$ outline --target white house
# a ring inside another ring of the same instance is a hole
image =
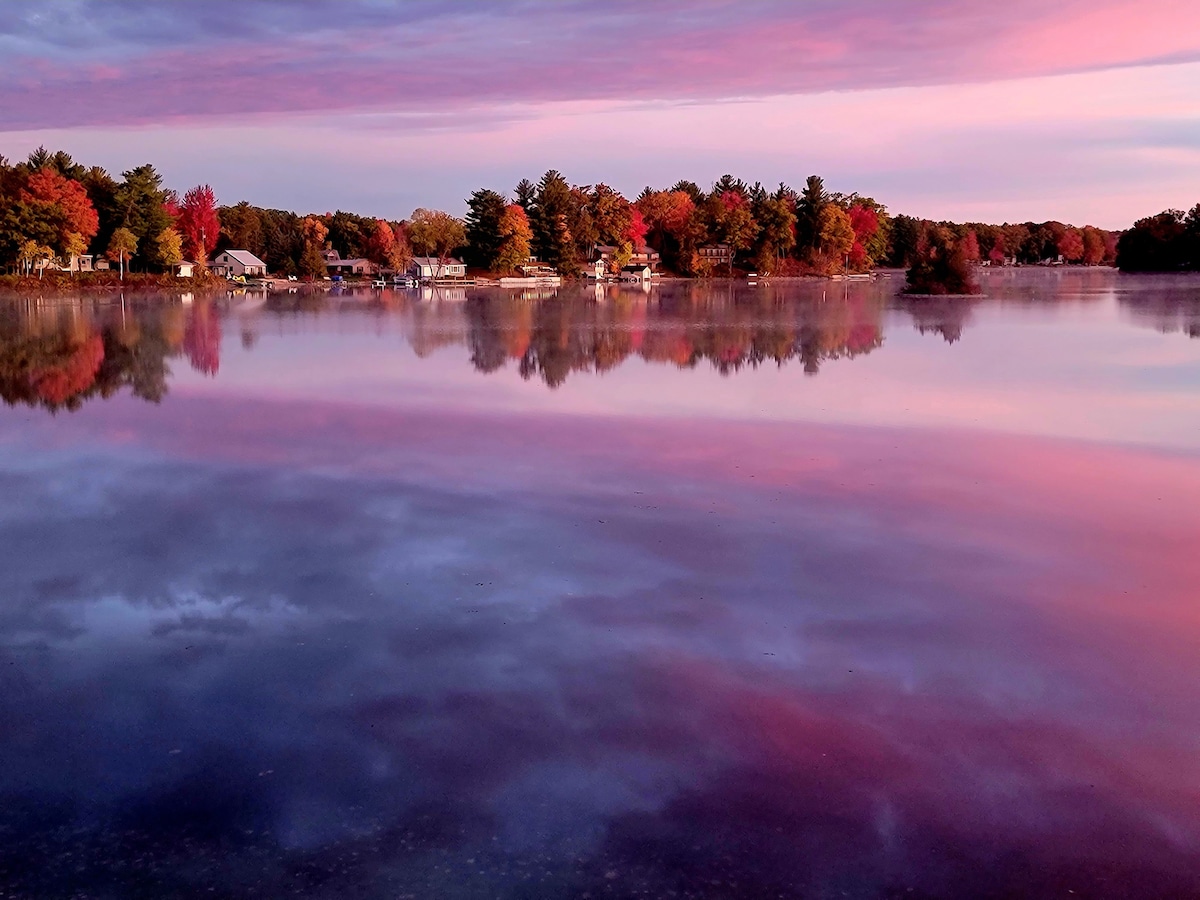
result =
[[[415,257],[410,264],[408,273],[419,280],[423,281],[440,280],[460,280],[466,278],[466,267],[464,263],[454,259],[440,260],[435,257]]]
[[[646,265],[627,265],[621,271],[620,277],[622,282],[647,282],[651,280],[653,274],[651,268]]]
[[[196,264],[188,261],[182,261],[175,267],[177,277],[184,278],[190,278],[194,277]]]
[[[228,250],[219,254],[210,265],[210,270],[215,274],[222,277],[260,277],[266,275],[267,267],[264,262],[248,251],[242,250]]]

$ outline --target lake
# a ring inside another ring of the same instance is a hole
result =
[[[483,290],[0,301],[0,823],[0,896],[29,897],[1066,897],[1200,897],[1200,277],[1124,277],[1108,270],[988,271],[978,300],[900,299],[901,276],[869,283],[667,283],[652,289],[570,288],[523,294]]]

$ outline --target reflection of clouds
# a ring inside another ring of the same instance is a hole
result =
[[[1186,883],[1200,828],[1189,793],[1196,702],[1184,675],[1194,659],[1167,631],[1196,634],[1189,618],[1143,622],[1150,596],[1117,597],[1134,580],[1163,608],[1184,599],[1198,571],[1178,542],[1195,531],[1195,461],[1033,441],[828,429],[722,425],[450,416],[340,407],[179,399],[159,409],[118,402],[64,421],[30,420],[0,443],[0,483],[11,488],[0,521],[0,736],[6,761],[0,786],[18,834],[37,830],[19,802],[65,796],[169,862],[176,843],[198,859],[217,852],[237,863],[185,885],[261,871],[275,887],[323,875],[345,894],[362,878],[432,888],[431,852],[461,878],[481,868],[492,895],[519,895],[523,859],[553,870],[565,897],[607,883],[624,892],[708,879],[791,895],[915,886],[933,896],[961,896],[982,869],[1014,891],[1068,874],[1087,889],[1102,860],[1118,881],[1141,867],[1147,896]],[[87,866],[100,864],[104,837],[90,829],[68,841]],[[57,445],[35,479],[15,462]],[[64,849],[17,842],[0,861]],[[1139,648],[1111,624],[1140,623]]]

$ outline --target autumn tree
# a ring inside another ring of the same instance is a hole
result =
[[[110,260],[118,262],[120,269],[120,277],[122,281],[130,258],[137,252],[139,241],[132,231],[126,228],[119,228],[114,232],[107,249],[107,255]]]
[[[1071,227],[1065,229],[1057,241],[1057,251],[1067,263],[1077,263],[1083,259],[1085,252],[1085,246],[1083,236],[1078,229]]]
[[[367,244],[367,258],[381,267],[397,271],[404,270],[409,260],[405,257],[412,255],[406,253],[407,247],[400,244],[397,239],[395,231],[389,223],[381,219],[377,219],[373,228]]]
[[[328,233],[328,228],[319,217],[309,216],[302,221],[300,230],[302,237],[303,247],[299,263],[299,274],[310,279],[323,278],[328,271],[322,253]]]
[[[217,245],[221,232],[221,224],[214,192],[208,184],[194,187],[186,192],[180,207],[176,226],[183,239],[183,248],[193,261],[202,267],[206,266],[208,258]],[[245,246],[238,246],[234,249],[252,249]]]
[[[1101,230],[1091,226],[1085,226],[1081,232],[1081,238],[1083,245],[1082,261],[1085,265],[1092,266],[1100,265],[1106,257],[1106,244],[1105,235]]]
[[[175,228],[166,228],[156,238],[156,245],[159,259],[161,264],[169,268],[177,267],[183,260],[183,237]]]
[[[78,258],[86,252],[88,246],[87,242],[81,234],[77,232],[69,232],[63,245],[63,252],[73,276],[78,267],[77,262]]]
[[[925,230],[919,245],[915,262],[908,272],[906,292],[916,294],[974,294],[980,292],[964,247],[964,239],[957,237],[951,229],[943,225],[929,225]]]
[[[52,232],[55,249],[63,253],[68,235],[76,232],[87,242],[96,234],[99,226],[98,216],[84,188],[79,182],[66,178],[57,169],[47,165],[30,175],[20,193],[20,200],[29,206],[29,215],[42,219]]]
[[[533,233],[525,210],[519,204],[512,204],[506,208],[499,225],[500,245],[494,264],[495,269],[499,271],[517,272],[530,258]]]
[[[818,217],[816,255],[814,262],[826,271],[832,272],[840,271],[854,246],[856,236],[850,217],[840,206],[827,202]]]

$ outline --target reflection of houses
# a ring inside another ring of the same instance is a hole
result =
[[[322,254],[329,275],[348,276],[373,276],[379,273],[379,267],[371,261],[365,258],[343,259],[336,249],[328,248]]]
[[[466,276],[466,267],[464,263],[454,259],[441,260],[435,257],[416,257],[411,262],[408,271],[410,275],[421,281],[443,281],[464,280]]]
[[[720,266],[728,266],[732,264],[733,260],[733,254],[729,245],[725,244],[714,244],[701,247],[697,252],[701,260],[710,264],[715,267]]]
[[[214,260],[210,268],[213,273],[221,277],[261,277],[266,275],[267,267],[265,263],[253,254],[245,250],[228,250],[219,254]]]
[[[602,274],[615,271],[620,260],[621,248],[604,245],[596,245],[593,250],[592,261],[603,266]],[[661,259],[660,254],[648,246],[644,246],[637,251],[630,254],[624,265],[635,265],[649,267],[652,273],[657,272]],[[592,277],[592,270],[590,265],[586,271],[587,276]]]

